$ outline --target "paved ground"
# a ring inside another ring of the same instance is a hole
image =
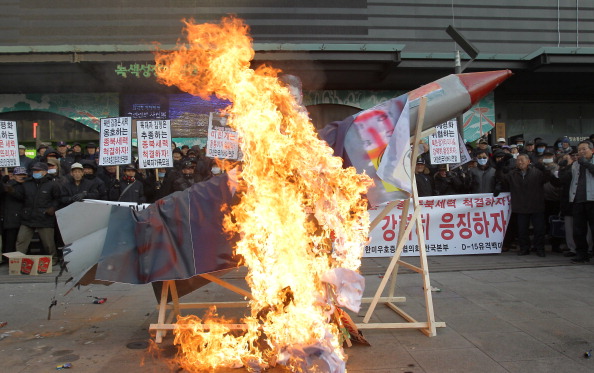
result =
[[[446,322],[447,327],[438,329],[438,336],[430,338],[415,330],[368,330],[364,332],[372,347],[356,346],[348,350],[348,372],[594,372],[594,358],[584,359],[584,352],[594,348],[594,265],[569,265],[568,259],[554,253],[542,259],[535,256],[519,257],[511,252],[498,255],[447,257],[431,257],[429,266],[432,285],[442,290],[433,294],[436,319]],[[72,372],[156,372],[179,371],[170,359],[176,352],[169,335],[159,347],[159,357],[144,348],[150,339],[147,326],[157,320],[156,303],[151,286],[119,284],[109,286],[95,285],[75,289],[64,297],[62,282],[55,293],[54,274],[36,277],[8,276],[6,266],[0,266],[0,320],[9,323],[0,330],[0,372],[53,372],[59,364],[72,363]],[[406,296],[407,300],[401,307],[419,320],[424,320],[424,302],[420,275],[401,270],[398,279],[397,295]],[[365,259],[362,270],[367,282],[366,296],[372,296],[388,263],[388,259]],[[209,285],[185,297],[184,301],[230,300],[238,297],[217,286]],[[398,322],[403,320],[381,305],[375,314],[377,320]],[[241,270],[226,276],[231,283],[244,287]],[[49,303],[55,294],[58,304],[52,310],[51,320],[47,320]],[[108,297],[105,304],[93,304],[94,297]],[[228,369],[219,372],[241,372],[246,370]]]

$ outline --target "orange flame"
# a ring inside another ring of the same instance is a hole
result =
[[[217,367],[255,364],[260,367],[272,366],[277,359],[295,371],[302,371],[305,363],[303,357],[291,352],[298,346],[317,346],[334,352],[338,358],[344,360],[338,328],[329,322],[332,311],[332,298],[319,278],[330,269],[341,267],[358,271],[363,245],[367,240],[369,224],[366,201],[362,197],[372,182],[368,176],[357,174],[354,168],[342,169],[342,159],[332,156],[332,149],[318,137],[305,111],[278,78],[279,70],[265,65],[254,70],[249,67],[254,54],[247,26],[238,18],[224,18],[220,24],[196,24],[184,20],[187,43],[179,46],[177,51],[156,53],[158,81],[204,98],[212,94],[233,102],[226,110],[229,125],[239,133],[243,155],[242,174],[245,190],[240,202],[226,219],[225,228],[242,234],[235,252],[242,256],[248,269],[247,281],[252,291],[251,316],[243,320],[248,326],[244,334],[238,337],[225,328],[204,330],[201,325],[177,329],[176,343],[181,344],[187,370],[193,365]],[[189,318],[178,322],[201,324],[200,320]],[[266,343],[255,343],[259,339]]]

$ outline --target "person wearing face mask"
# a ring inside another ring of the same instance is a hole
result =
[[[535,149],[535,153],[536,159],[537,161],[541,159],[547,149],[547,145],[546,143],[541,141],[541,142],[536,143]]]
[[[58,182],[58,183],[62,183],[63,181],[61,166],[61,164],[59,160],[53,158],[49,158],[46,163],[47,163],[48,167],[48,177]]]
[[[21,218],[21,225],[17,236],[16,249],[23,254],[27,254],[31,240],[35,231],[37,231],[46,254],[52,256],[54,265],[58,264],[58,254],[56,250],[56,245],[54,237],[55,219],[55,212],[59,206],[60,202],[61,192],[58,183],[48,177],[48,167],[46,163],[38,162],[31,167],[32,173],[32,178],[27,180],[22,184],[23,188],[14,189],[12,195],[17,199],[23,202],[23,208]]]
[[[46,163],[51,160],[56,160],[59,162],[58,171],[58,177],[67,174],[69,174],[70,170],[70,165],[75,162],[70,162],[71,158],[66,159],[61,157],[59,152],[53,148],[49,147],[45,153],[45,155],[42,161]]]
[[[182,176],[175,180],[173,184],[173,191],[182,191],[188,188],[197,182],[201,181],[201,177],[196,173],[196,169],[197,163],[195,160],[187,160],[183,162],[182,169]]]
[[[521,137],[519,137],[515,139],[515,144],[512,145],[515,145],[517,147],[520,152],[524,147],[525,142],[523,138]]]
[[[470,193],[476,194],[477,193],[493,193],[495,185],[495,169],[491,166],[490,160],[486,151],[482,149],[482,151],[477,152],[476,159],[477,163],[477,167],[471,168],[469,170],[472,180],[470,188]]]
[[[167,189],[165,183],[171,170],[166,168],[159,168],[155,170],[156,174],[156,178],[154,174],[153,174],[145,180],[145,192],[147,203],[152,203],[168,195],[172,192],[172,186]]]
[[[84,178],[89,181],[93,183],[93,188],[97,190],[98,195],[95,199],[103,200],[107,200],[107,189],[105,183],[101,178],[97,177],[97,166],[94,160],[89,160],[85,159],[80,162],[83,168]]]

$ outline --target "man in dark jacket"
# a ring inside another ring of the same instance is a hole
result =
[[[15,189],[13,195],[24,203],[21,224],[17,238],[16,249],[20,252],[26,254],[31,240],[36,229],[47,254],[53,256],[53,265],[57,264],[58,260],[54,238],[55,219],[54,218],[55,212],[59,205],[61,195],[60,188],[57,182],[51,180],[47,175],[48,167],[45,163],[37,162],[32,167],[32,178],[23,183],[23,188]]]
[[[196,172],[196,168],[197,164],[196,161],[191,160],[187,160],[183,162],[182,171],[182,176],[181,176],[173,182],[173,191],[181,191],[186,189],[198,182],[202,181],[202,177]]]
[[[65,177],[65,181],[62,185],[61,202],[61,207],[67,206],[74,202],[81,201],[86,198],[93,199],[98,199],[99,195],[96,184],[92,181],[85,178],[82,164],[77,162],[71,165],[71,174]]]
[[[2,231],[3,249],[4,253],[16,251],[16,242],[18,233],[21,223],[21,215],[23,207],[23,202],[15,198],[13,195],[15,189],[23,188],[22,184],[25,182],[28,173],[26,167],[22,166],[20,167],[15,167],[11,178],[3,185],[4,189],[2,211],[3,233]]]
[[[544,246],[545,240],[545,224],[544,211],[545,207],[544,192],[544,185],[550,178],[550,172],[546,171],[542,164],[530,165],[530,159],[528,155],[524,154],[520,154],[516,160],[516,168],[505,174],[502,167],[498,168],[497,178],[501,181],[504,192],[509,190],[511,197],[511,202],[512,212],[516,214],[518,230],[518,239],[520,247],[519,255],[528,255],[530,252],[530,244],[529,229],[530,223],[532,223],[534,236],[534,246],[536,247],[537,255],[541,257],[545,256]]]
[[[112,192],[116,192],[118,196],[116,200],[122,202],[146,203],[146,199],[142,181],[136,180],[137,168],[132,164],[124,166],[124,175],[122,178],[121,182],[114,184]]]
[[[98,155],[96,143],[90,142],[86,145],[86,152],[83,156],[83,159],[94,161],[98,159]]]
[[[493,193],[495,188],[495,169],[491,165],[489,157],[485,150],[481,150],[477,152],[476,160],[477,158],[477,167],[469,169],[469,173],[471,176],[472,184],[469,192],[475,194],[480,193]]]
[[[426,166],[425,161],[420,155],[417,159],[415,170],[415,176],[417,189],[419,197],[432,196],[434,195],[434,191],[433,180],[429,174],[429,170]]]
[[[102,200],[107,200],[107,189],[105,183],[102,179],[97,176],[97,166],[94,160],[87,160],[85,159],[80,162],[83,168],[84,178],[90,181],[94,184],[94,188],[98,191],[98,196],[95,198]],[[91,198],[90,196],[86,198]]]
[[[447,170],[447,165],[438,165],[438,172],[434,175],[435,195],[453,195],[458,193],[462,186],[462,183],[457,174]]]

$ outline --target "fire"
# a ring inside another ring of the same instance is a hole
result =
[[[338,327],[329,321],[334,309],[332,292],[320,277],[337,267],[358,271],[363,246],[368,237],[369,219],[364,194],[372,182],[368,176],[357,174],[354,168],[342,169],[342,159],[332,156],[332,149],[318,137],[307,115],[286,86],[279,81],[280,70],[267,66],[251,69],[250,62],[255,55],[247,26],[238,18],[224,18],[220,24],[197,24],[185,20],[186,43],[173,52],[159,52],[156,57],[158,79],[164,84],[177,86],[184,91],[206,98],[214,94],[233,103],[226,110],[230,126],[240,134],[243,157],[241,177],[244,185],[241,201],[226,218],[225,229],[241,233],[241,239],[236,248],[248,269],[247,281],[252,291],[251,314],[241,321],[248,326],[243,333],[233,332],[222,325],[220,319],[213,323],[192,317],[179,319],[186,326],[177,330],[175,342],[181,346],[183,366],[186,370],[244,365],[255,370],[282,363],[294,371],[309,371],[314,366],[332,366],[332,371],[343,371],[345,357]],[[200,323],[210,324],[207,331]],[[320,361],[312,361],[312,356],[319,357]]]

